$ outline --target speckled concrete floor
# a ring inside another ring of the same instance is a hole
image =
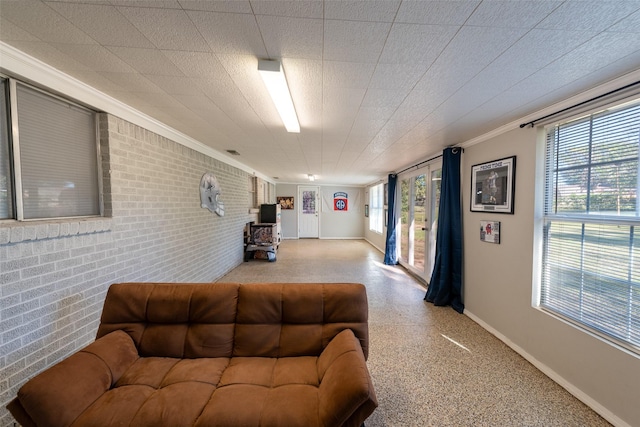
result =
[[[242,264],[220,280],[231,282],[358,282],[366,284],[369,301],[370,354],[368,363],[380,405],[366,422],[367,427],[392,426],[590,426],[610,426],[606,421],[469,318],[446,307],[436,307],[423,301],[425,288],[398,266],[390,267],[383,264],[383,255],[364,240],[286,240],[281,245],[275,262],[252,260]]]

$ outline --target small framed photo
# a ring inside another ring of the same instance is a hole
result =
[[[369,206],[370,205],[366,204],[365,203],[364,210],[365,217],[369,217]]]
[[[514,210],[515,182],[515,174],[516,156],[496,160],[472,166],[471,181],[471,199],[470,210],[478,212],[487,212],[513,214]]]
[[[500,222],[494,221],[480,221],[480,240],[484,242],[498,244],[500,243]]]

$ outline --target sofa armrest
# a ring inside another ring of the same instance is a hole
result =
[[[320,379],[319,393],[320,415],[324,425],[328,425],[348,427],[359,427],[378,405],[371,379],[360,343],[351,330],[347,329],[335,336],[318,358],[318,375]]]
[[[137,350],[131,338],[124,331],[116,331],[102,337],[83,349],[37,375],[22,386],[18,392],[17,402],[11,404],[8,409],[18,420],[26,425],[33,424],[40,426],[68,426],[99,397],[106,392],[139,357]],[[24,420],[27,415],[31,420]]]

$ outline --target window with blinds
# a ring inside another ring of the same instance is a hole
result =
[[[640,102],[602,111],[548,128],[546,146],[546,178],[540,306],[635,351],[640,351],[640,202],[639,198]]]
[[[44,219],[100,215],[100,200],[95,115],[93,111],[45,93],[10,79],[4,79],[1,92],[3,107],[0,119],[0,219],[14,218],[19,220]],[[7,123],[13,123],[17,132],[9,133]],[[6,109],[9,104],[16,108]]]
[[[383,229],[383,184],[379,184],[370,188],[370,205],[369,228],[370,230],[378,233],[382,233]]]
[[[8,109],[7,96],[8,90],[7,86],[8,80],[0,78],[0,219],[4,219],[13,218],[14,214],[13,203],[13,187],[10,156],[8,117]]]

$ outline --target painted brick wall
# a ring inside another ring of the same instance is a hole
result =
[[[68,356],[94,339],[106,290],[111,283],[130,281],[206,282],[218,279],[243,261],[243,227],[250,217],[247,173],[115,117],[101,113],[99,117],[105,203],[105,217],[97,219],[0,224],[0,426],[12,425],[13,419],[4,408],[24,382],[38,372]],[[221,186],[226,216],[220,217],[200,207],[199,182],[204,172],[214,172]]]

